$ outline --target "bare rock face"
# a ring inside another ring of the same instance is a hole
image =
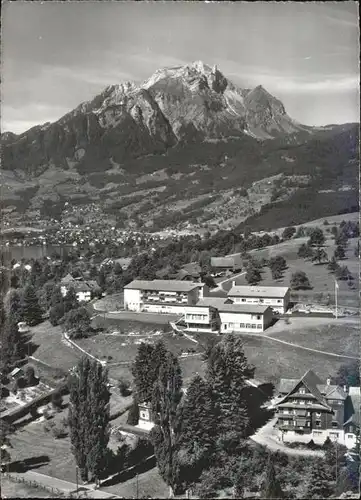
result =
[[[9,132],[2,135],[3,155],[3,168],[11,170],[18,168],[38,176],[51,161],[56,167],[67,168],[69,164],[78,165],[85,171],[89,168],[101,170],[111,157],[117,162],[147,154],[162,153],[177,143],[214,138],[241,136],[246,133],[257,138],[270,138],[307,129],[294,121],[288,116],[282,103],[260,86],[252,90],[242,89],[231,83],[215,66],[211,67],[199,60],[188,65],[158,70],[140,86],[130,81],[110,86],[90,101],[83,103],[54,123],[35,127],[18,136]],[[81,157],[75,152],[85,150]]]

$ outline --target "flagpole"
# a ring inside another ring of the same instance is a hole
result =
[[[337,320],[338,318],[338,308],[337,293],[338,285],[336,279],[335,281],[335,316]]]

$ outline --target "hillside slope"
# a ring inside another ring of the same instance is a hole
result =
[[[216,67],[211,68],[200,61],[189,65],[159,70],[140,86],[130,82],[110,86],[92,100],[82,104],[56,122],[37,126],[19,135],[8,132],[2,134],[1,202],[7,219],[14,220],[19,212],[30,218],[61,217],[66,201],[75,209],[81,205],[85,214],[94,214],[94,209],[110,223],[132,228],[162,229],[166,227],[222,227],[235,226],[250,217],[257,218],[261,210],[266,211],[275,204],[284,213],[293,197],[305,199],[336,192],[339,202],[330,206],[335,210],[345,210],[355,205],[358,157],[358,125],[354,124],[314,128],[301,125],[288,116],[282,103],[260,86],[253,89],[241,89],[228,80]],[[313,213],[311,218],[324,215],[320,206],[321,213]]]

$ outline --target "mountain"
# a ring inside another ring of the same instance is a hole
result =
[[[74,205],[96,205],[114,221],[135,227],[144,224],[152,228],[152,219],[157,225],[192,224],[236,224],[248,217],[257,214],[265,204],[288,200],[298,188],[305,189],[305,183],[321,190],[348,188],[356,178],[358,125],[352,124],[314,128],[302,125],[289,117],[282,103],[261,86],[251,89],[239,88],[226,78],[216,66],[212,68],[199,61],[188,65],[161,69],[140,85],[130,82],[110,86],[92,100],[84,103],[55,122],[37,126],[19,135],[7,132],[1,136],[3,170],[1,174],[3,207],[14,207],[9,211],[33,214],[40,210],[42,216],[48,215],[55,208],[61,214],[66,200]],[[285,176],[296,186],[287,190],[278,179]],[[234,192],[240,187],[247,191],[247,201]],[[257,195],[253,183],[266,183]],[[148,217],[147,222],[142,219],[144,212]],[[222,214],[219,218],[213,216],[218,211]]]

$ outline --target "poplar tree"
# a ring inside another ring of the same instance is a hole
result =
[[[192,380],[187,390],[187,393],[178,408],[176,428],[176,438],[177,460],[179,467],[179,479],[183,490],[187,488],[198,480],[204,469],[208,466],[215,443],[216,431],[213,403],[210,388],[200,376],[196,375]]]
[[[1,371],[5,372],[9,372],[16,361],[20,360],[22,356],[22,336],[18,329],[17,322],[10,316],[6,318],[2,331],[1,340]]]
[[[237,433],[240,437],[245,435],[249,421],[246,402],[244,395],[244,389],[246,385],[246,380],[253,377],[254,372],[254,368],[250,366],[244,353],[242,339],[232,334],[227,334],[222,340],[214,346],[207,361],[206,380],[210,387],[215,407],[215,417],[217,424],[218,434]]]
[[[170,351],[166,356],[165,362],[160,368],[157,382],[154,387],[152,402],[152,410],[156,417],[156,424],[151,433],[151,438],[153,445],[159,471],[164,480],[169,485],[171,497],[177,488],[177,465],[175,453],[176,449],[175,446],[176,438],[175,433],[177,408],[182,396],[182,380],[181,371],[178,360]]]
[[[163,341],[158,341],[154,346],[147,343],[141,343],[140,345],[132,367],[132,373],[136,390],[135,398],[139,402],[147,402],[152,400],[154,385],[158,378],[160,367],[165,362],[167,351]]]
[[[262,494],[262,498],[269,499],[280,499],[285,498],[280,484],[276,477],[275,469],[272,461],[271,456],[268,461],[266,474],[266,478]]]
[[[27,324],[31,326],[36,325],[42,321],[42,310],[39,304],[38,298],[35,291],[34,287],[30,285],[25,287],[23,297],[23,317]]]
[[[108,388],[108,374],[101,364],[88,358],[82,358],[79,362],[76,370],[70,380],[70,396],[69,421],[72,450],[83,481],[93,480],[97,481],[106,467],[107,449],[110,434],[109,421],[109,404],[110,394]]]

